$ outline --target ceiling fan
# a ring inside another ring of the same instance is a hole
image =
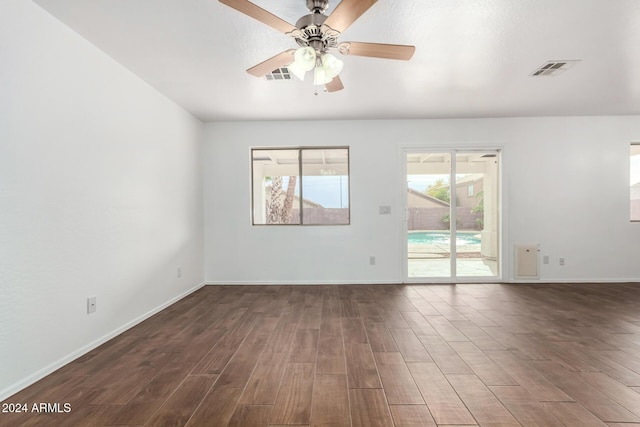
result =
[[[336,49],[340,54],[399,60],[409,60],[415,52],[415,46],[358,42],[338,42],[338,37],[378,0],[342,0],[328,17],[324,13],[328,7],[329,0],[305,0],[310,13],[300,18],[294,26],[247,0],[219,0],[220,2],[245,14],[295,39],[300,48],[286,50],[247,70],[253,76],[262,77],[281,67],[287,67],[291,73],[303,80],[307,71],[314,71],[314,85],[325,85],[327,92],[335,92],[343,89],[344,87],[339,75],[343,67],[343,62],[330,53],[329,49]]]

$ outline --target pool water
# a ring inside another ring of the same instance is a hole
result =
[[[408,244],[443,244],[447,245],[450,244],[450,233],[446,232],[410,232],[408,235]],[[466,232],[458,232],[456,236],[456,245],[468,245],[481,244],[481,242],[479,234],[474,232],[470,233]]]

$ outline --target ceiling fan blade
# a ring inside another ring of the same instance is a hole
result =
[[[378,1],[376,0],[342,0],[336,7],[323,24],[328,26],[332,29],[342,33],[374,4]]]
[[[325,86],[328,92],[336,92],[341,90],[345,88],[339,76],[336,76],[328,83]]]
[[[218,0],[222,3],[275,29],[283,33],[287,33],[297,29],[296,27],[247,0]]]
[[[341,54],[346,55],[362,56],[378,58],[402,60],[407,60],[411,59],[415,51],[415,46],[387,44],[356,42],[343,42],[338,45],[338,48]]]
[[[267,74],[277,69],[288,65],[294,62],[295,49],[290,49],[274,56],[251,68],[246,72],[256,77],[262,77]]]

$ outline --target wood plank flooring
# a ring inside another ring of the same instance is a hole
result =
[[[243,426],[364,426],[563,426],[640,426],[640,284],[547,284],[525,285],[474,284],[462,285],[237,286],[207,286],[6,400],[3,404],[28,404],[29,413],[0,413],[0,426]],[[70,404],[70,413],[31,412],[33,403]]]

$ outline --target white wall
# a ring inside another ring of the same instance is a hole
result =
[[[629,223],[629,142],[640,140],[640,117],[586,117],[582,118],[536,118],[449,120],[213,123],[205,125],[205,275],[208,283],[396,283],[402,281],[402,171],[400,155],[401,146],[503,148],[505,282],[513,280],[511,265],[514,244],[540,243],[541,255],[549,255],[551,264],[541,266],[541,281],[640,281],[640,223]],[[250,219],[250,146],[327,145],[349,144],[351,148],[351,227],[304,227],[294,226],[252,227]],[[378,215],[379,205],[392,205],[392,215]],[[376,255],[377,265],[369,266],[369,255]],[[328,133],[336,135],[332,141],[323,141]],[[566,266],[559,266],[559,257],[566,258]]]
[[[0,13],[0,400],[160,308],[203,283],[202,148],[202,124],[28,0],[1,0]],[[86,297],[97,296],[97,313],[86,315]],[[182,266],[183,276],[177,279],[177,266]]]

